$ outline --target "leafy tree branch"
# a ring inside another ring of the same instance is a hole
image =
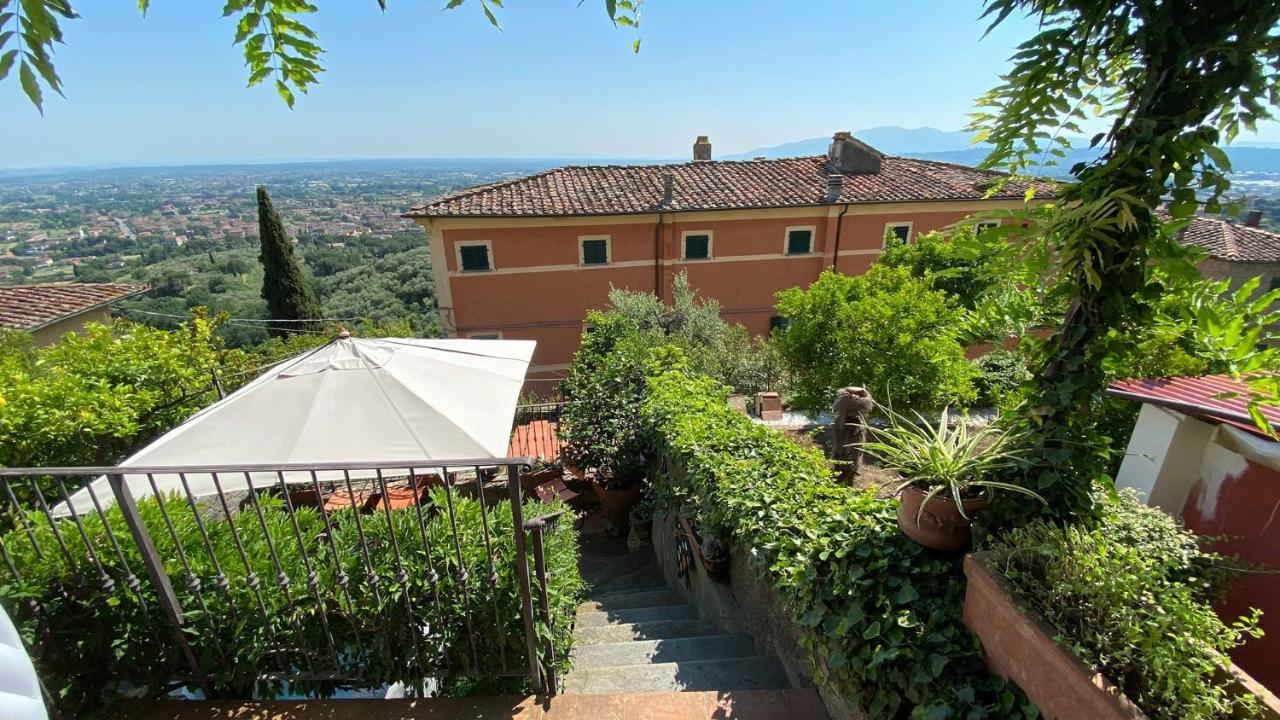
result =
[[[291,108],[295,105],[295,92],[307,93],[325,69],[320,59],[324,51],[305,18],[319,11],[318,5],[306,0],[226,0],[221,15],[235,20],[234,44],[242,47],[250,87],[272,80],[283,101]],[[63,95],[61,78],[56,73],[53,60],[54,46],[64,42],[59,19],[71,20],[79,18],[70,0],[0,0],[0,81],[5,80],[16,65],[19,85],[32,104],[43,114],[44,88]],[[603,0],[605,12],[615,25],[638,30],[632,46],[637,53],[641,44],[638,32],[642,0]],[[478,5],[487,21],[501,31],[497,13],[504,7],[503,0],[469,0],[472,6]],[[468,0],[447,0],[445,10],[468,4]],[[144,14],[150,9],[151,0],[137,0],[139,10]],[[374,0],[384,12],[387,8],[387,0]]]

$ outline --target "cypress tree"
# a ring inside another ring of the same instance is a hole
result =
[[[322,318],[320,305],[295,255],[294,249],[285,232],[284,227],[270,199],[265,187],[258,186],[257,195],[261,252],[259,258],[265,270],[261,295],[267,302],[269,317],[290,320],[306,320]],[[313,329],[309,323],[290,323],[267,329],[271,335],[279,337],[288,335],[291,330]]]

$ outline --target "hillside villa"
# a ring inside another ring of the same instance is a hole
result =
[[[654,165],[565,166],[514,180],[475,187],[441,197],[404,214],[427,230],[442,326],[446,337],[528,339],[539,341],[530,377],[561,377],[577,347],[586,310],[603,306],[611,286],[669,295],[672,278],[683,269],[699,292],[720,301],[726,318],[762,335],[786,321],[774,313],[774,292],[811,283],[827,267],[847,273],[863,273],[883,250],[888,233],[910,242],[920,233],[941,229],[980,211],[1022,208],[1028,184],[1016,181],[988,194],[1002,174],[953,164],[885,155],[843,131],[834,135],[826,156],[714,162],[706,136],[696,139],[692,162]],[[1201,247],[1209,254],[1199,267],[1206,276],[1239,279],[1261,275],[1266,288],[1280,275],[1280,235],[1259,228],[1260,213],[1254,210],[1243,224],[1197,216],[1183,233],[1183,242]],[[1040,198],[1052,194],[1052,185],[1037,186]]]
[[[532,339],[538,342],[530,377],[556,377],[569,366],[581,336],[585,311],[604,306],[611,286],[669,295],[672,278],[683,269],[700,293],[720,301],[726,319],[761,335],[785,321],[773,312],[775,291],[809,284],[828,266],[846,273],[862,273],[883,250],[888,233],[909,241],[921,232],[941,229],[980,211],[1023,207],[1028,184],[1014,181],[987,196],[1001,174],[952,164],[884,155],[844,132],[836,133],[825,156],[713,162],[707,137],[698,137],[691,162],[659,165],[570,166],[446,195],[405,214],[427,230],[442,324],[447,337]]]

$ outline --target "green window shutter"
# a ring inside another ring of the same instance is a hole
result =
[[[591,265],[606,264],[609,262],[608,253],[608,244],[606,240],[602,239],[590,239],[582,241],[582,261],[584,265]]]
[[[688,235],[684,237],[685,251],[684,255],[685,259],[709,259],[710,237],[704,234],[702,235]]]
[[[486,271],[491,269],[489,257],[489,247],[482,245],[461,246],[460,253],[463,271]]]
[[[793,230],[788,233],[787,242],[787,255],[793,255],[808,254],[812,252],[812,230]]]

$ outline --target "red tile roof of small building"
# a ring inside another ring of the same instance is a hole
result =
[[[827,156],[807,157],[737,161],[710,161],[653,165],[566,166],[521,178],[471,188],[444,196],[409,211],[405,217],[498,217],[611,215],[668,212],[791,207],[849,203],[980,200],[1004,174],[954,164],[884,155],[880,171],[873,174],[844,173],[841,194],[831,203],[823,202],[828,188],[829,169]],[[1003,199],[1023,198],[1030,184],[1013,180],[992,197]],[[662,205],[665,175],[673,177],[673,198],[671,204]],[[1054,184],[1036,183],[1038,196],[1049,197],[1055,192]]]
[[[1211,257],[1236,262],[1280,262],[1280,234],[1257,227],[1215,218],[1195,216],[1179,236],[1183,245],[1194,245],[1205,250]]]
[[[1265,433],[1253,422],[1248,413],[1249,389],[1245,384],[1223,375],[1210,376],[1134,379],[1113,381],[1106,392],[1112,396],[1165,407],[1185,413],[1228,423],[1264,437]],[[1274,428],[1280,427],[1280,407],[1262,406],[1261,411]]]
[[[120,283],[47,283],[13,286],[0,286],[0,327],[23,330],[36,330],[62,319],[83,313],[124,298],[144,292],[147,288],[143,285]]]

